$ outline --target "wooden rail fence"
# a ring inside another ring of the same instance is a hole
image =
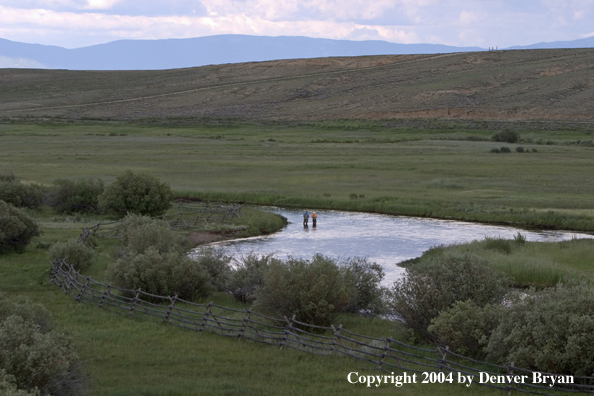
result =
[[[406,344],[391,338],[377,338],[351,332],[339,325],[327,327],[303,323],[293,318],[273,318],[247,309],[239,310],[213,304],[199,304],[181,299],[176,296],[161,296],[148,293],[141,290],[128,290],[101,283],[81,274],[63,260],[54,260],[49,280],[77,301],[85,303],[126,316],[150,316],[169,324],[196,331],[203,331],[238,339],[245,339],[283,348],[290,348],[309,353],[326,356],[347,356],[365,362],[367,369],[391,373],[404,371],[417,373],[442,372],[446,374],[474,376],[474,383],[502,390],[541,395],[556,395],[570,393],[594,394],[594,377],[574,377],[575,384],[559,384],[554,387],[530,383],[522,384],[480,384],[477,379],[481,372],[491,375],[527,375],[531,378],[534,371],[512,366],[503,366],[475,360],[455,353],[446,348],[426,349]]]

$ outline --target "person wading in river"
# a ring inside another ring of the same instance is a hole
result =
[[[317,215],[315,211],[314,211],[311,216],[313,225],[313,227],[316,227]]]
[[[303,215],[303,225],[306,226],[308,225],[309,214],[308,211],[305,211]]]

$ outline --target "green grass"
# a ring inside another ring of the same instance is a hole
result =
[[[52,224],[52,228],[44,227],[44,234],[29,245],[23,254],[10,253],[0,256],[0,289],[9,296],[23,295],[44,306],[51,311],[58,330],[72,336],[89,379],[89,395],[280,395],[317,395],[336,394],[357,395],[370,394],[394,394],[392,386],[369,389],[362,385],[352,385],[347,382],[347,374],[355,370],[363,375],[379,374],[363,368],[371,366],[347,357],[320,357],[289,349],[280,350],[276,347],[181,329],[149,318],[130,318],[77,302],[50,283],[48,278],[50,266],[44,245],[53,241],[63,240],[76,236],[82,223],[63,222],[43,223]],[[337,323],[352,331],[377,337],[390,336],[406,341],[407,332],[396,323],[380,319],[370,320],[357,315],[339,315]],[[454,385],[410,384],[397,391],[412,395],[442,394],[447,395],[464,395],[502,394],[476,386],[469,389]],[[116,248],[117,240],[96,239],[98,259],[87,273],[100,280],[110,260],[110,251]],[[217,294],[205,300],[236,308],[246,307],[224,294]]]
[[[471,253],[486,259],[491,266],[508,274],[512,279],[515,287],[553,287],[559,282],[564,280],[579,279],[594,282],[594,264],[591,259],[594,255],[594,240],[588,239],[577,239],[553,243],[533,242],[517,243],[513,240],[493,239],[486,239],[469,243],[447,246],[442,246],[431,249],[418,259],[413,260],[409,265],[418,265],[424,261],[448,252]]]
[[[538,152],[495,154],[488,152],[501,144],[496,142],[468,140],[453,130],[432,129],[388,128],[362,123],[362,129],[348,129],[346,121],[341,128],[327,128],[322,124],[246,125],[178,127],[143,126],[123,123],[70,124],[0,124],[0,170],[11,170],[27,182],[47,184],[58,178],[102,177],[108,184],[125,169],[148,172],[168,182],[178,194],[213,200],[240,201],[249,203],[352,210],[509,224],[524,227],[594,231],[594,207],[590,198],[594,193],[594,176],[590,171],[594,164],[593,148],[564,143],[593,136],[589,130],[527,131],[525,136],[539,136],[545,140],[553,139],[559,144],[545,145],[518,143],[527,148],[538,147]],[[474,130],[473,136],[489,139],[494,130]],[[317,139],[337,141],[348,140],[357,143],[310,143]],[[357,194],[358,199],[351,199],[350,194]]]
[[[11,170],[26,182],[47,184],[58,178],[102,177],[108,184],[125,169],[148,172],[169,183],[181,195],[213,200],[369,211],[513,224],[526,227],[538,226],[594,231],[592,147],[564,143],[591,138],[589,130],[521,131],[522,136],[555,141],[555,145],[520,144],[526,148],[537,147],[538,153],[493,154],[488,151],[502,144],[489,141],[494,129],[468,131],[444,128],[388,128],[374,122],[315,123],[175,126],[104,123],[0,124],[0,171]],[[362,394],[395,392],[390,386],[371,389],[346,382],[348,372],[361,370],[362,363],[348,358],[323,358],[283,349],[178,329],[146,319],[130,319],[77,303],[48,282],[47,246],[52,242],[77,237],[83,225],[92,225],[103,218],[90,216],[56,216],[46,209],[30,212],[39,218],[45,232],[21,254],[0,255],[0,289],[10,295],[23,294],[51,309],[60,330],[72,335],[91,379],[92,395],[299,394]],[[563,276],[592,276],[589,260],[593,252],[584,241],[558,244],[525,244],[508,254],[470,244],[466,248],[476,250],[513,275],[518,284],[546,285]],[[408,342],[407,332],[395,323],[344,315],[338,319],[349,330],[375,336],[392,336]],[[407,394],[501,394],[482,387],[434,386],[409,384],[397,391]],[[87,274],[101,280],[118,244],[115,240],[98,240],[97,259]],[[252,232],[266,232],[282,224],[245,208],[246,217],[234,226],[246,226]],[[232,304],[227,296],[214,296],[217,303]],[[319,139],[330,143],[311,143]]]

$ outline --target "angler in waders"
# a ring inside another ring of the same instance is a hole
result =
[[[316,227],[317,215],[315,211],[314,211],[311,216],[313,225],[313,227]]]
[[[303,215],[303,225],[306,226],[308,225],[309,214],[308,211],[305,211]]]

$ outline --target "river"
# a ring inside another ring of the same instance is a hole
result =
[[[223,246],[227,253],[239,257],[250,253],[261,254],[273,253],[281,259],[290,256],[309,259],[316,253],[335,258],[363,257],[380,264],[384,269],[386,275],[383,284],[389,285],[402,276],[405,270],[396,264],[402,261],[420,256],[425,251],[434,246],[468,242],[489,237],[513,238],[519,231],[529,241],[555,242],[574,238],[593,238],[592,235],[561,231],[548,231],[534,232],[508,227],[465,222],[367,213],[326,210],[317,211],[318,216],[317,225],[314,229],[311,218],[308,227],[303,227],[303,211],[273,207],[261,207],[260,209],[280,214],[288,219],[289,224],[279,232],[266,236],[216,243],[211,245]]]

